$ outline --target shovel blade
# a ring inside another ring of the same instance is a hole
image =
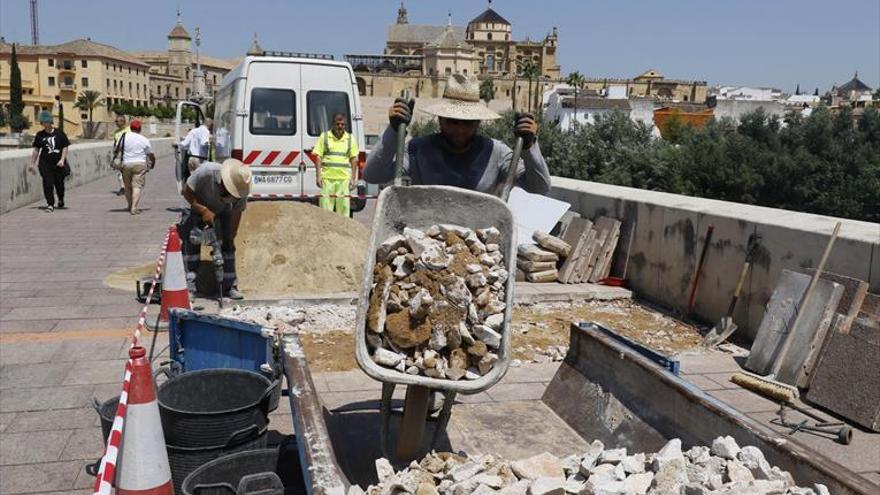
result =
[[[701,345],[708,348],[714,347],[724,342],[730,335],[736,331],[737,327],[730,316],[724,316],[708,334],[704,338]]]

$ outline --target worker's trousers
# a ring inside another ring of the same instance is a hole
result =
[[[182,252],[188,284],[193,287],[196,283],[201,261],[201,246],[193,244],[189,237],[191,230],[196,227],[203,228],[202,217],[191,209],[187,209],[177,227],[182,244]],[[237,285],[237,279],[234,241],[231,231],[231,212],[225,211],[215,215],[221,226],[222,251],[224,263],[223,290],[224,294]],[[214,277],[213,267],[204,271],[203,276]]]
[[[346,217],[350,216],[350,197],[329,197],[332,196],[342,196],[350,194],[349,185],[351,179],[328,179],[324,178],[321,190],[321,197],[319,201],[320,207],[330,211],[334,211],[339,214]]]

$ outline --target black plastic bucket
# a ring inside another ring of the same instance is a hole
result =
[[[244,451],[232,454],[216,459],[205,464],[194,471],[183,481],[181,494],[186,495],[244,495],[258,493],[262,495],[280,495],[284,493],[285,487],[278,473],[280,469],[279,462],[279,448]]]
[[[231,443],[222,447],[206,448],[179,447],[171,445],[166,445],[175,493],[180,494],[185,479],[192,473],[207,463],[230,454],[258,449],[264,449],[267,444],[267,429],[265,428],[255,434],[247,435],[247,439],[240,443]]]
[[[166,444],[184,448],[207,448],[227,445],[235,438],[241,439],[242,432],[249,431],[256,432],[265,430],[268,424],[269,405],[276,385],[260,374],[238,369],[208,369],[183,373],[173,377],[159,386],[157,395]]]
[[[105,446],[106,445],[116,414],[119,402],[119,397],[117,396],[102,403],[95,399],[93,399],[93,406],[100,417],[102,433]]]

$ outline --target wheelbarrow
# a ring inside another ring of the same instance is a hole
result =
[[[360,293],[356,324],[356,360],[366,374],[382,383],[380,443],[383,454],[386,458],[407,461],[416,457],[422,449],[425,426],[430,421],[428,411],[433,391],[443,394],[443,405],[437,416],[430,449],[436,445],[441,432],[445,431],[457,393],[474,394],[486,390],[501,379],[508,369],[511,351],[511,319],[515,266],[515,227],[513,215],[506,203],[516,175],[508,174],[494,189],[498,196],[447,186],[403,186],[401,162],[405,125],[399,128],[398,155],[395,185],[383,190],[378,199]],[[497,362],[491,371],[477,379],[457,381],[407,374],[378,365],[373,361],[366,344],[366,325],[377,249],[381,243],[391,236],[401,234],[406,227],[424,230],[435,224],[452,224],[474,229],[496,227],[501,233],[504,240],[500,250],[504,255],[504,264],[510,275],[505,283],[505,301],[504,322],[500,332],[502,336]],[[395,456],[390,453],[391,436],[390,425],[392,396],[397,385],[407,386],[406,394]],[[522,138],[517,138],[511,163],[518,164],[522,148]]]

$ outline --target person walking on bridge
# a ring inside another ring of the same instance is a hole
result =
[[[45,209],[48,212],[53,212],[56,206],[55,197],[57,193],[57,206],[61,209],[65,208],[64,198],[65,194],[65,172],[64,167],[67,157],[70,143],[64,132],[54,127],[53,118],[49,112],[43,110],[39,119],[44,128],[36,134],[32,145],[33,149],[29,170],[32,174],[37,168],[37,161],[39,157],[39,172],[41,176],[44,195],[47,205]]]
[[[130,129],[127,124],[126,118],[123,114],[116,117],[115,122],[117,129],[113,135],[113,140],[114,150],[111,160],[115,160],[118,155],[121,151],[119,145],[121,137],[126,133],[130,131]],[[117,177],[119,185],[119,188],[116,194],[120,196],[124,195],[125,189],[123,177],[121,171],[117,173]]]
[[[357,141],[350,132],[346,131],[347,122],[344,114],[338,113],[333,117],[334,123],[333,128],[322,133],[319,137],[313,151],[316,156],[316,182],[321,191],[321,197],[319,201],[321,208],[335,212],[346,217],[350,217],[350,192],[356,188],[358,170],[357,159],[359,152]]]
[[[214,158],[210,156],[210,149],[213,138],[212,134],[213,130],[213,120],[207,117],[202,125],[192,129],[180,143],[181,148],[185,151],[186,155],[183,179],[185,181],[189,176],[193,172],[204,162]]]
[[[127,204],[127,208],[132,215],[137,215],[142,212],[138,207],[142,192],[145,185],[146,175],[155,165],[156,158],[152,150],[150,141],[141,134],[141,122],[136,119],[129,122],[130,131],[124,134],[121,145],[122,161],[122,173]]]
[[[513,151],[501,141],[482,136],[477,133],[481,121],[499,119],[499,115],[481,103],[477,79],[455,73],[449,78],[441,101],[428,107],[423,111],[438,117],[440,133],[411,139],[403,160],[404,174],[408,175],[413,185],[446,185],[489,193],[493,193],[508,172]],[[523,138],[523,155],[516,169],[517,178],[515,184],[532,193],[545,194],[550,190],[550,173],[537,141],[538,126],[532,114],[517,114],[514,125],[514,135]],[[365,181],[382,185],[394,179],[397,132],[399,123],[410,123],[413,109],[402,99],[397,99],[389,111],[390,126],[386,129],[380,141],[371,152],[364,171]]]

